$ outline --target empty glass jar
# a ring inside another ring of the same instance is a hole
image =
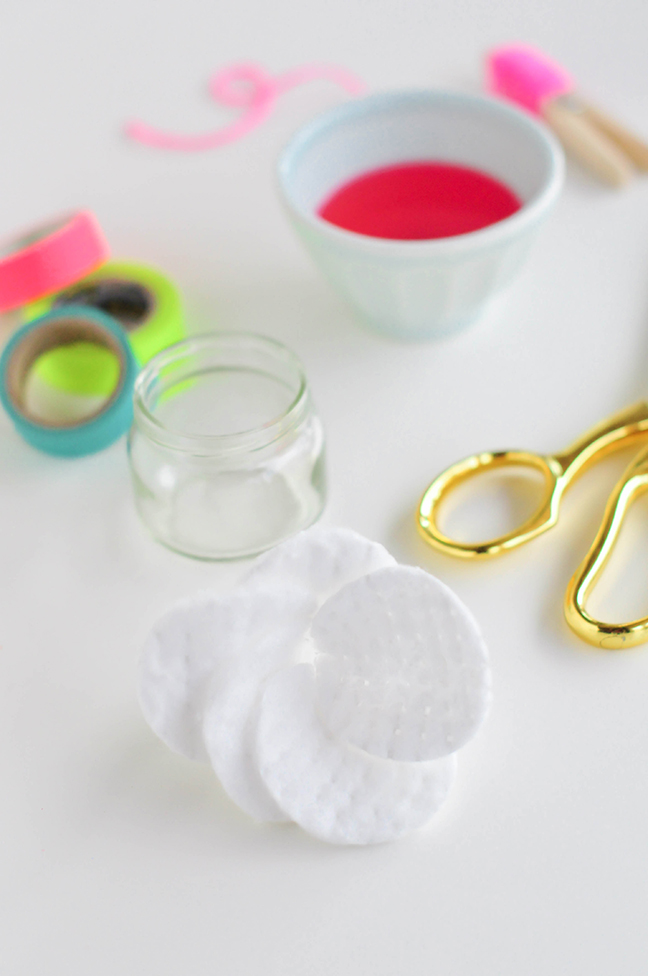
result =
[[[174,550],[196,557],[222,559],[248,556],[262,552],[317,520],[325,503],[324,439],[321,422],[314,411],[302,365],[296,356],[279,342],[249,333],[201,335],[178,343],[154,357],[139,374],[134,393],[134,421],[129,438],[129,455],[137,508],[142,519],[156,538]]]

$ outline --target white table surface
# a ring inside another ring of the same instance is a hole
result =
[[[36,453],[0,418],[0,970],[4,976],[258,976],[431,976],[613,976],[646,972],[648,873],[648,648],[611,655],[590,650],[568,631],[560,611],[566,583],[592,537],[619,463],[606,463],[571,490],[559,528],[505,559],[473,566],[436,555],[415,536],[413,513],[422,488],[445,465],[475,450],[510,446],[556,451],[597,420],[643,395],[648,364],[648,178],[615,194],[570,165],[565,191],[524,272],[504,301],[475,329],[442,344],[399,345],[364,331],[323,281],[288,228],[274,190],[273,165],[280,147],[300,124],[345,96],[330,83],[314,83],[284,95],[268,123],[238,144],[196,155],[157,152],[125,141],[120,126],[130,116],[173,130],[206,131],[230,119],[205,96],[208,75],[233,60],[256,60],[275,73],[309,61],[335,62],[359,73],[372,91],[425,85],[477,90],[484,49],[513,39],[536,43],[572,69],[584,89],[648,135],[647,6],[644,0],[506,0],[492,5],[478,0],[335,0],[214,3],[117,0],[109,3],[17,1],[5,5],[0,29],[1,235],[80,204],[95,209],[117,256],[148,261],[168,271],[184,290],[192,330],[253,330],[286,341],[303,358],[327,432],[330,494],[325,523],[350,526],[387,545],[401,561],[421,565],[450,584],[475,612],[491,649],[495,688],[492,713],[480,736],[461,753],[458,780],[447,806],[429,827],[391,845],[356,849],[329,847],[293,827],[255,826],[228,801],[209,769],[171,754],[146,727],[135,699],[135,669],[139,647],[152,622],[174,600],[206,586],[226,588],[245,567],[195,562],[167,551],[148,537],[134,511],[123,441],[99,455],[69,462]],[[597,607],[624,615],[646,613],[647,509],[638,503],[616,583],[600,593]]]

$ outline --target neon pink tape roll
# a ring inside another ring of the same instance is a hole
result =
[[[97,221],[90,211],[79,211],[27,232],[0,247],[0,313],[16,308],[71,285],[106,261],[109,256],[109,248]]]

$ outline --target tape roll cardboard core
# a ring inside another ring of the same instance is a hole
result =
[[[93,307],[105,312],[118,320],[126,332],[135,329],[152,316],[156,306],[155,296],[146,288],[137,282],[115,279],[103,279],[73,287],[60,294],[55,300],[52,307],[56,308],[71,304]]]
[[[76,316],[48,322],[28,333],[12,352],[6,371],[6,384],[7,394],[15,410],[27,419],[41,426],[53,428],[65,428],[78,426],[80,421],[48,421],[31,413],[25,402],[25,385],[31,369],[40,357],[53,349],[84,342],[108,349],[116,357],[119,364],[119,372],[116,386],[105,402],[93,413],[82,420],[83,425],[106,412],[117,398],[124,382],[126,371],[126,362],[124,352],[118,341],[110,332],[91,320]]]

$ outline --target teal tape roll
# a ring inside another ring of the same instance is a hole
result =
[[[154,268],[137,263],[112,261],[59,294],[49,296],[29,305],[24,311],[24,320],[28,321],[55,309],[75,305],[98,309],[114,317],[125,329],[139,365],[143,365],[160,351],[185,337],[184,316],[181,297],[173,282]],[[38,375],[54,388],[82,395],[108,395],[114,388],[117,370],[115,359],[104,349],[85,343],[78,343],[52,352],[40,359],[37,368]]]
[[[70,305],[47,314],[26,324],[13,335],[0,358],[0,400],[18,432],[31,445],[51,455],[72,457],[90,454],[106,448],[128,430],[132,421],[132,392],[138,369],[134,354],[123,329],[112,317],[98,310]],[[81,342],[89,342],[107,349],[114,354],[119,364],[117,384],[105,403],[94,413],[80,421],[67,423],[49,422],[31,414],[25,402],[25,384],[31,368],[41,355],[53,349]]]

